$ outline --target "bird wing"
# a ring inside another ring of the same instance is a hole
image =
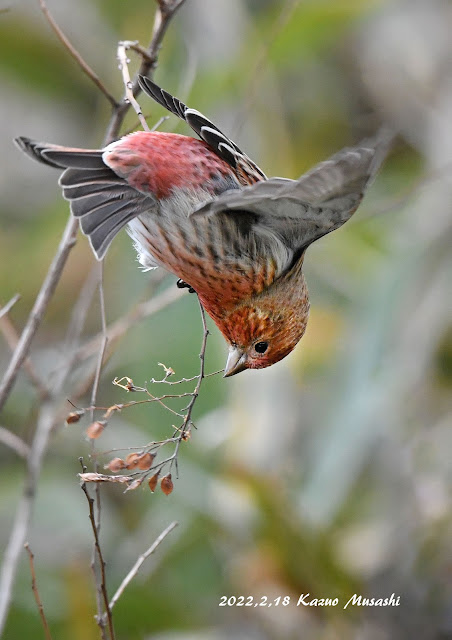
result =
[[[36,142],[23,137],[16,140],[17,145],[30,156],[43,163],[56,168],[65,169],[59,180],[65,198],[70,202],[71,210],[74,216],[80,218],[80,225],[83,232],[88,237],[96,258],[100,260],[104,257],[109,246],[116,234],[130,221],[141,214],[158,209],[158,202],[151,193],[144,193],[133,188],[104,163],[102,158],[103,150],[87,150],[63,147],[56,145]]]
[[[346,222],[357,209],[369,184],[374,177],[388,149],[392,134],[384,132],[356,147],[343,149],[296,180],[273,178],[239,190],[228,191],[196,210],[191,217],[197,218],[229,215],[233,218],[247,220],[253,231],[264,243],[266,238],[278,238],[287,250],[286,269],[292,265],[312,242],[336,229]]]
[[[147,77],[139,75],[138,80],[143,91],[159,104],[178,117],[187,122],[196,134],[214,150],[216,154],[224,160],[244,178],[245,183],[251,184],[257,181],[265,180],[266,176],[260,168],[231,140],[213,123],[197,110],[187,107],[184,103],[161,88]]]

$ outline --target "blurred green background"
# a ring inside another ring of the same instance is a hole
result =
[[[276,639],[331,640],[440,639],[452,637],[452,429],[452,326],[451,322],[452,240],[452,78],[451,3],[442,1],[324,0],[187,0],[166,36],[155,78],[159,84],[218,123],[269,174],[295,178],[317,161],[373,132],[385,120],[400,131],[399,141],[353,221],[310,248],[305,262],[312,307],[308,331],[293,355],[271,369],[223,380],[220,375],[206,380],[194,413],[197,430],[181,450],[179,478],[170,497],[143,489],[124,495],[118,485],[103,489],[102,542],[112,594],[137,557],[173,519],[181,523],[144,567],[118,603],[114,616],[118,639]],[[69,214],[57,185],[57,173],[30,161],[11,144],[18,134],[71,146],[100,146],[110,114],[107,102],[64,51],[40,13],[37,2],[11,0],[0,15],[0,122],[1,162],[0,305],[19,292],[21,296],[10,315],[17,328],[23,327]],[[54,432],[43,470],[29,541],[34,552],[41,596],[55,639],[98,638],[90,561],[92,542],[86,502],[77,482],[78,457],[90,455],[83,422]],[[131,329],[104,370],[97,400],[102,406],[131,399],[110,380],[128,374],[139,385],[161,374],[160,361],[173,367],[179,377],[197,374],[202,331],[195,297],[186,294],[178,302]],[[49,7],[61,27],[115,95],[123,95],[115,54],[118,39],[149,41],[154,7],[150,0],[48,0]],[[80,236],[34,344],[31,358],[44,380],[57,380],[72,310],[94,263],[87,241]],[[107,318],[109,324],[150,294],[156,275],[140,272],[129,238],[123,232],[110,249],[104,271]],[[116,415],[99,442],[100,449],[135,446],[170,435],[173,417],[152,404]],[[43,637],[24,553],[5,639]],[[5,548],[22,486],[24,463],[1,443],[0,548]],[[6,405],[0,423],[30,442],[36,424],[37,396],[23,375]],[[291,596],[289,607],[219,607],[221,595]],[[355,593],[376,597],[401,596],[399,608],[341,607]],[[223,367],[227,349],[213,325],[206,359],[208,372]],[[341,599],[338,608],[295,607],[300,594]],[[99,306],[94,296],[81,341],[100,331]],[[155,123],[164,111],[142,96],[142,109]],[[74,369],[61,397],[69,399],[84,370]],[[161,128],[189,133],[186,127],[171,117]],[[4,371],[10,353],[0,336],[0,364]],[[156,287],[176,286],[170,276]],[[132,114],[123,128],[135,126]]]

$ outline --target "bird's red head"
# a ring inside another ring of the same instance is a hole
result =
[[[225,317],[218,325],[229,345],[229,353],[225,371],[225,378],[247,369],[259,369],[273,365],[291,353],[305,332],[309,313],[309,305],[307,289],[304,280],[301,275],[301,289],[299,279],[281,283],[276,283],[262,294],[240,305]],[[291,291],[291,285],[298,285],[296,291]]]

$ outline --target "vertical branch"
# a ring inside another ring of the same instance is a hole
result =
[[[105,575],[105,567],[100,548],[99,539],[101,524],[101,504],[100,485],[97,483],[94,490],[95,494],[95,504],[96,508],[94,511],[94,500],[89,496],[85,485],[82,486],[90,505],[90,517],[95,534],[91,565],[96,586],[97,622],[103,635],[105,632],[105,624],[104,617],[106,588]],[[95,406],[102,367],[108,340],[107,332],[105,302],[103,283],[103,271],[104,261],[99,262],[99,294],[102,340],[100,345],[91,394],[91,407]],[[98,472],[98,462],[95,453],[96,440],[92,438],[91,443],[91,459],[94,460],[94,471]],[[94,420],[94,412],[91,408],[91,420]],[[109,627],[113,628],[113,623],[109,619]]]
[[[115,640],[115,635],[112,616],[109,603],[106,585],[105,562],[102,554],[96,521],[94,505],[94,500],[89,494],[85,483],[82,483],[81,487],[83,492],[84,492],[89,506],[89,516],[93,533],[96,556],[97,556],[100,575],[100,582],[99,587],[103,604],[103,608],[106,613],[107,622],[110,638],[111,640]],[[104,638],[104,630],[103,615],[99,615],[97,621]],[[82,468],[84,472],[86,469],[82,462]]]
[[[178,9],[179,9],[186,0],[157,0],[158,6],[155,16],[151,40],[137,74],[147,76],[154,71],[157,65],[159,52],[162,42],[171,20]],[[125,96],[122,102],[115,108],[105,136],[105,145],[118,137],[121,126],[129,108],[130,104]],[[140,88],[137,79],[135,79],[131,88],[132,95],[135,97],[140,93]]]
[[[46,640],[52,640],[52,636],[50,630],[45,614],[41,599],[38,590],[36,577],[34,565],[34,555],[31,550],[27,542],[24,546],[28,554],[29,558],[30,569],[32,580],[32,589],[38,608],[45,634]]]

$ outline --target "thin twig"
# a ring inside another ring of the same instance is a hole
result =
[[[139,557],[129,572],[124,579],[109,603],[110,612],[111,611],[129,584],[137,574],[140,568],[147,558],[154,553],[157,548],[178,524],[176,521],[173,521],[158,537],[149,548],[141,555]]]
[[[117,56],[119,63],[119,68],[122,74],[125,91],[125,98],[131,105],[135,111],[142,126],[143,130],[149,132],[150,130],[144,117],[140,106],[133,95],[132,89],[133,85],[129,74],[127,54],[126,51],[134,44],[138,44],[128,41],[119,41],[117,49]]]
[[[23,367],[32,385],[34,386],[41,401],[49,397],[49,390],[37,373],[30,358],[28,357],[24,360]],[[19,336],[15,327],[11,319],[6,314],[2,317],[0,317],[0,331],[3,335],[12,353],[17,346],[19,340]]]
[[[31,550],[27,541],[24,545],[29,557],[30,569],[32,580],[32,589],[38,608],[45,634],[46,640],[52,640],[52,636],[50,630],[45,614],[41,599],[39,593],[37,585],[35,570],[34,565],[34,555]]]
[[[105,302],[103,284],[103,267],[104,263],[102,260],[98,265],[99,273],[99,283],[98,281],[101,322],[102,340],[100,345],[91,393],[91,405],[95,406],[97,395],[101,372],[108,340],[106,329],[106,317]],[[92,565],[97,591],[96,597],[98,613],[97,618],[102,631],[102,624],[104,607],[102,605],[103,597],[102,584],[105,584],[105,577],[102,572],[101,557],[96,551],[96,543],[94,543],[92,558]],[[95,485],[95,499],[96,509],[95,516],[93,510],[94,524],[98,537],[100,536],[101,522],[101,505],[100,484]],[[96,443],[95,439],[91,439],[91,459],[94,460],[94,471],[98,473],[98,462],[95,451]],[[103,580],[97,580],[97,574],[96,565],[99,569]],[[93,421],[94,410],[91,410],[91,417]]]
[[[81,488],[85,495],[89,506],[89,517],[93,533],[96,552],[98,560],[98,564],[100,571],[100,591],[101,591],[104,608],[106,615],[108,628],[111,640],[114,640],[115,635],[112,616],[110,611],[106,584],[105,563],[102,552],[98,532],[98,528],[96,522],[94,507],[94,499],[89,494],[86,483],[82,482]],[[101,629],[103,615],[98,618],[98,623]],[[86,468],[81,460],[83,472],[85,472]]]
[[[199,352],[200,363],[200,371],[197,384],[192,394],[192,397],[185,411],[186,411],[183,424],[180,429],[180,434],[176,444],[174,453],[170,460],[170,470],[174,462],[176,466],[176,473],[178,470],[178,453],[181,442],[185,439],[191,428],[191,418],[194,406],[198,397],[202,382],[205,376],[205,357],[207,342],[207,340],[209,333],[206,322],[205,311],[201,302],[198,296],[198,300],[200,311],[203,330],[203,335],[200,354]]]
[[[42,404],[34,436],[27,459],[27,470],[23,495],[17,507],[14,522],[3,558],[0,580],[0,638],[4,627],[12,595],[12,590],[19,560],[28,531],[43,459],[47,446],[54,418],[54,406],[49,400]]]
[[[4,427],[0,426],[0,442],[16,452],[20,457],[27,459],[30,452],[30,447],[22,439],[12,432]]]
[[[138,73],[140,75],[148,76],[156,67],[161,44],[170,22],[179,8],[181,7],[185,0],[157,0],[159,7],[156,11],[150,45],[146,51],[146,55],[142,61]],[[126,99],[123,100],[115,110],[106,133],[105,143],[111,142],[118,137],[120,129],[130,105]],[[131,90],[134,97],[136,98],[140,91],[139,85],[137,79],[133,83]]]
[[[103,284],[103,260],[99,265],[100,270],[99,289],[100,312],[101,318],[101,332],[102,338],[99,349],[94,381],[93,384],[91,396],[91,404],[93,407],[96,403],[96,399],[104,357],[108,341],[107,327],[106,322],[106,317],[105,302]]]
[[[41,9],[48,22],[58,38],[69,53],[75,60],[82,70],[93,82],[100,90],[115,109],[118,105],[117,102],[91,67],[86,62],[72,44],[67,37],[62,31],[50,13],[46,5],[45,0],[39,0]]]
[[[107,328],[108,346],[110,352],[112,348],[120,338],[127,334],[129,330],[139,322],[165,308],[180,298],[181,298],[184,291],[175,287],[169,287],[158,295],[144,302],[140,303],[133,309],[124,316],[113,323]],[[79,349],[75,355],[75,362],[83,361],[97,353],[102,340],[102,333],[100,333]]]
[[[0,319],[9,313],[9,312],[16,303],[20,300],[21,296],[20,294],[17,294],[10,299],[6,305],[2,306],[0,306]]]

